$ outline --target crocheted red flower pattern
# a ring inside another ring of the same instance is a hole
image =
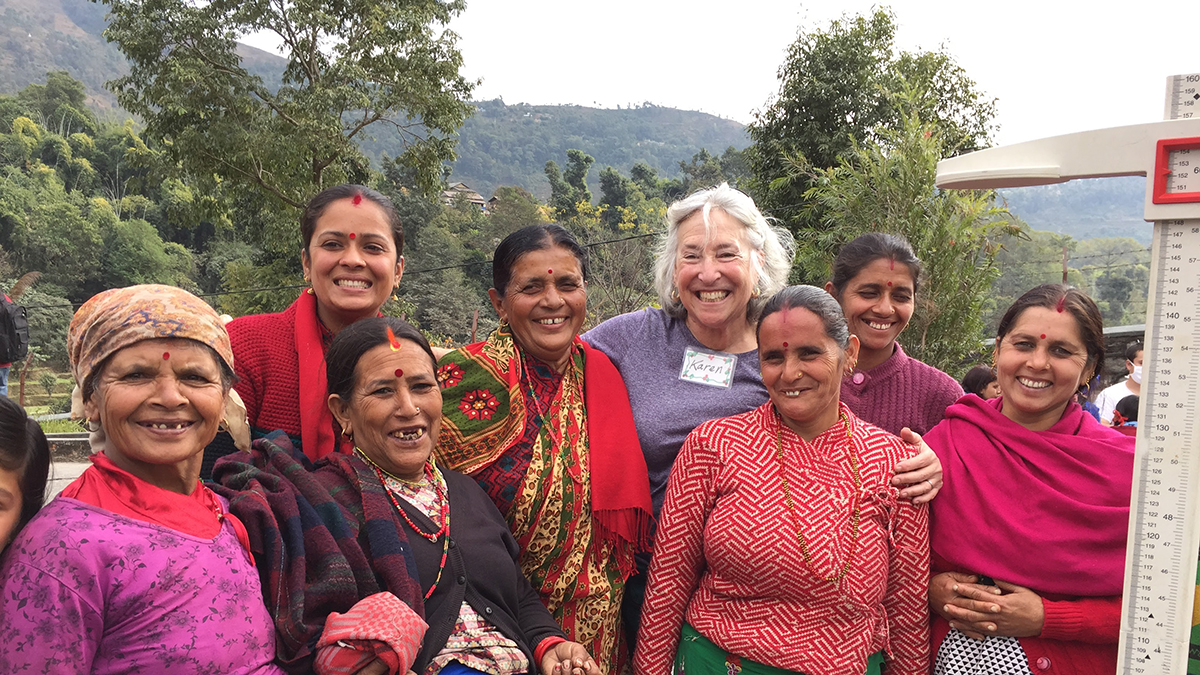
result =
[[[441,389],[453,387],[460,383],[464,375],[462,370],[457,364],[447,363],[436,370],[436,378]]]
[[[498,406],[498,402],[495,396],[487,389],[478,389],[465,394],[457,407],[468,419],[475,420],[480,419],[491,420]]]

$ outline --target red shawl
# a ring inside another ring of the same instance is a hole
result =
[[[647,470],[636,432],[627,390],[614,363],[604,354],[576,337],[574,343],[583,353],[583,382],[590,467],[592,511],[600,538],[628,551],[649,549],[652,516]],[[524,394],[521,388],[520,358],[516,358],[511,334],[497,330],[487,341],[472,344],[445,355],[439,362],[438,377],[444,400],[444,412],[437,453],[453,469],[472,475],[497,460],[518,441],[525,426]],[[482,414],[474,413],[470,403],[480,393],[487,393],[487,405]],[[624,572],[632,573],[632,555],[619,557]],[[469,419],[461,413],[473,411]]]
[[[298,393],[301,431],[301,447],[305,455],[313,461],[330,452],[334,446],[333,417],[327,406],[327,386],[325,356],[320,323],[317,312],[317,298],[307,291],[300,294],[296,304],[294,337],[299,366],[298,379]]]
[[[1133,467],[1134,439],[1100,425],[1076,403],[1070,403],[1060,421],[1044,432],[1031,431],[1001,414],[1002,398],[984,400],[969,394],[947,409],[945,419],[923,438],[941,459],[945,484],[931,505],[930,535],[932,552],[959,570],[983,574],[1043,592],[1077,596],[1119,596],[1122,588]]]
[[[89,458],[93,464],[62,491],[61,496],[74,499],[131,519],[154,524],[202,539],[214,539],[219,533],[223,524],[217,516],[218,507],[223,517],[229,521],[240,543],[250,555],[248,534],[242,522],[221,506],[218,497],[197,479],[196,488],[188,496],[155,486],[118,467],[105,454],[97,452]]]

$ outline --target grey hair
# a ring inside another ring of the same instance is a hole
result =
[[[714,209],[719,209],[743,225],[745,237],[752,250],[751,263],[758,279],[755,289],[758,297],[752,297],[747,307],[747,321],[755,321],[767,299],[786,286],[795,250],[794,238],[785,228],[771,225],[749,196],[725,183],[718,186],[699,190],[671,204],[666,212],[667,230],[659,242],[654,265],[655,286],[662,307],[671,317],[682,318],[686,316],[686,311],[676,293],[675,266],[679,242],[678,230],[681,223],[697,211],[701,212],[707,230],[711,228],[710,212]]]
[[[821,319],[826,336],[830,338],[843,350],[848,347],[850,335],[844,313],[838,301],[823,289],[808,285],[795,285],[784,288],[767,300],[758,319],[756,327],[756,341],[763,321],[772,314],[787,309],[806,309]]]

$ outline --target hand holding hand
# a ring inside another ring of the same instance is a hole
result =
[[[954,589],[957,597],[945,605],[939,613],[950,620],[952,626],[973,637],[984,635],[1027,637],[1040,635],[1044,624],[1045,615],[1041,597],[1029,588],[996,580],[996,587],[967,583],[957,583]]]

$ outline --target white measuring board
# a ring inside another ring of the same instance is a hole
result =
[[[943,188],[996,188],[1058,183],[1077,178],[1134,175],[1147,176],[1145,218],[1155,222],[1145,347],[1124,587],[1118,670],[1129,675],[1184,675],[1187,671],[1200,534],[1197,513],[1200,505],[1200,357],[1200,74],[1168,77],[1166,122],[1090,131],[986,150],[938,162],[937,185]]]

